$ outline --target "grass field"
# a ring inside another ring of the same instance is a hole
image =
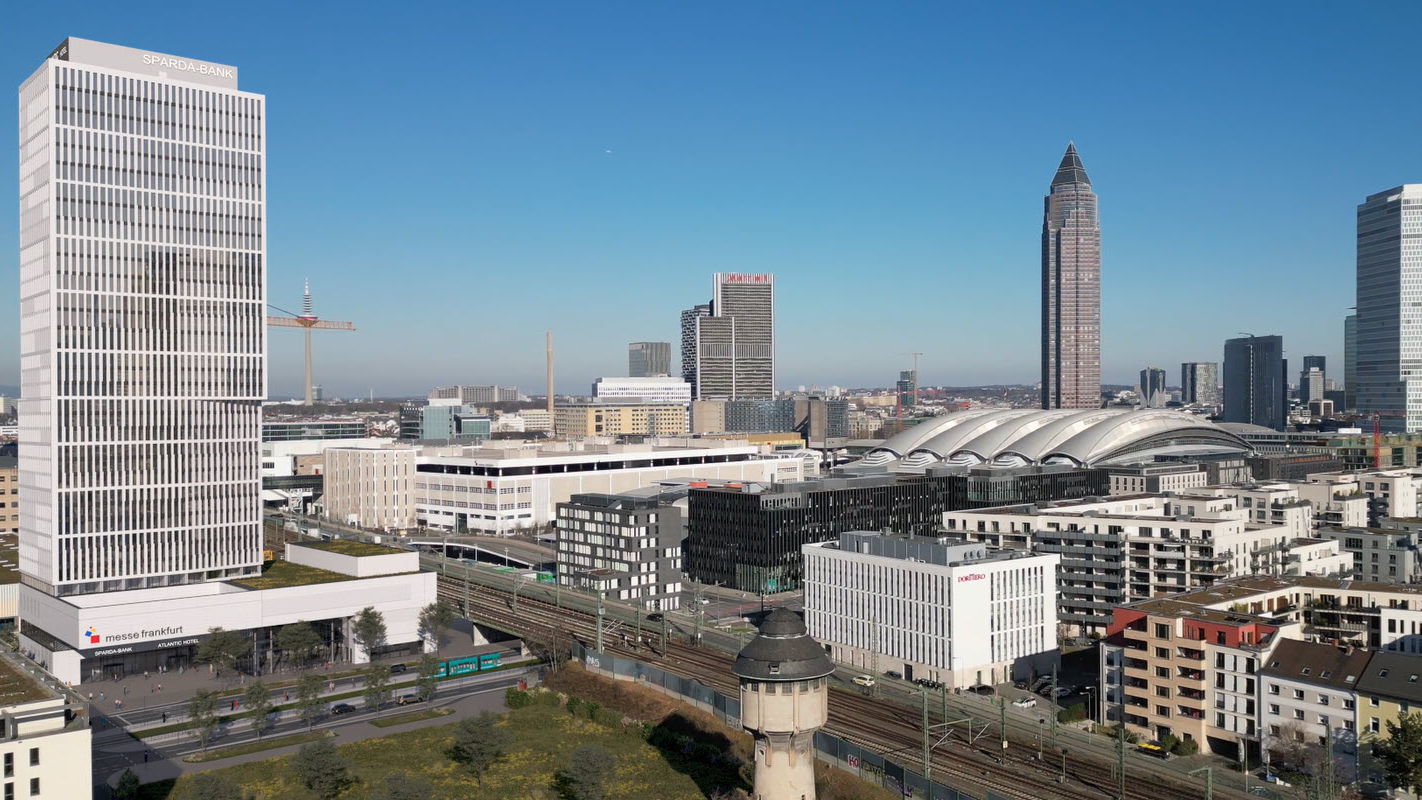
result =
[[[341,800],[366,800],[388,773],[397,772],[422,776],[435,784],[437,800],[451,800],[476,797],[556,800],[552,785],[555,772],[566,763],[572,750],[583,744],[600,744],[618,757],[618,771],[609,788],[608,800],[703,800],[708,796],[687,771],[695,766],[678,757],[670,758],[637,736],[575,716],[553,704],[541,703],[507,713],[501,725],[514,737],[509,753],[484,776],[482,785],[445,757],[452,725],[424,728],[337,746],[358,781],[340,795]],[[265,800],[309,800],[313,795],[301,785],[284,757],[212,770],[211,773]],[[186,776],[173,783],[168,781],[144,786],[143,800],[191,800],[185,791],[190,779]]]

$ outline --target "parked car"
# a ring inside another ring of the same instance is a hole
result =
[[[1020,708],[1029,708],[1035,706],[1037,702],[1037,698],[1028,696],[1013,701],[1013,706]]]
[[[1062,698],[1070,695],[1075,691],[1074,687],[1066,686],[1059,686],[1055,689],[1054,696],[1057,698]]]
[[[330,714],[335,715],[342,715],[352,713],[358,710],[353,706],[346,703],[337,703],[332,706]]]
[[[408,665],[404,663],[397,663],[389,665],[391,674],[399,674],[407,672],[408,668]]]
[[[664,617],[663,613],[655,612],[647,615],[647,621],[652,622],[660,622]]]
[[[400,706],[424,702],[424,698],[416,693],[406,693],[398,696],[395,700],[396,704]]]
[[[932,689],[937,689],[942,687],[941,682],[926,678],[919,678],[914,680],[914,683],[925,688]]]
[[[1013,682],[1014,689],[1023,690],[1028,690],[1029,686],[1028,682],[1024,680],[1017,680]]]
[[[889,670],[885,672],[886,676],[892,679],[902,679],[902,675],[899,671]]]
[[[871,687],[875,685],[875,681],[870,675],[860,675],[853,678],[853,683],[860,686],[867,687]]]
[[[992,686],[984,684],[981,684],[970,687],[969,691],[982,696],[990,696],[995,695],[995,690]]]

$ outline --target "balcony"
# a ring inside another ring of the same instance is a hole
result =
[[[1186,667],[1177,667],[1177,677],[1181,679],[1196,681],[1202,681],[1206,678],[1203,670]]]
[[[1180,699],[1203,704],[1206,699],[1206,693],[1203,689],[1185,688],[1181,688],[1177,690],[1177,697]]]
[[[1202,661],[1206,658],[1203,650],[1181,647],[1177,647],[1177,657],[1188,660],[1197,661]]]
[[[1149,708],[1149,702],[1144,698],[1127,693],[1125,696],[1125,706],[1147,709]]]
[[[1177,710],[1178,716],[1194,720],[1203,720],[1205,716],[1204,711],[1177,705]]]

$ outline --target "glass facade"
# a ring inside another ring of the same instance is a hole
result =
[[[1100,233],[1096,197],[1074,146],[1069,144],[1044,203],[1045,209],[1042,236],[1042,407],[1046,409],[1063,408],[1093,409],[1101,407],[1100,378]]]
[[[22,400],[20,567],[26,584],[52,594],[76,594],[177,584],[253,573],[261,566],[260,501],[261,402],[265,395],[265,98],[232,87],[151,76],[84,62],[87,51],[106,63],[131,52],[136,66],[145,52],[69,39],[20,88],[21,328]]]
[[[1223,418],[1225,422],[1253,424],[1281,431],[1286,428],[1288,397],[1287,363],[1283,358],[1282,336],[1251,336],[1226,340],[1224,354],[1224,409]]]
[[[1355,361],[1356,409],[1363,414],[1378,414],[1381,427],[1385,432],[1414,432],[1422,429],[1422,184],[1397,187],[1368,197],[1357,209]]]

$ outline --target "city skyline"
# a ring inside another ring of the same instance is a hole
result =
[[[936,39],[951,15],[925,9],[891,19],[843,10],[827,13],[793,42],[795,59],[770,46],[803,21],[793,10],[756,9],[763,30],[744,43],[729,14],[656,9],[624,36],[626,13],[571,9],[558,27],[518,9],[488,9],[475,21],[450,7],[425,18],[341,31],[324,54],[342,70],[291,70],[301,33],[248,21],[213,27],[205,17],[137,22],[130,13],[95,5],[79,31],[51,11],[17,8],[0,60],[16,85],[33,67],[35,44],[77,35],[238,64],[274,98],[270,135],[284,143],[272,168],[270,203],[283,211],[271,233],[271,301],[291,308],[309,274],[327,314],[357,322],[359,333],[318,342],[316,381],[328,396],[415,394],[456,381],[542,386],[542,330],[556,332],[561,392],[624,369],[626,341],[677,339],[675,313],[704,292],[704,277],[718,271],[775,272],[783,297],[777,309],[777,389],[810,383],[889,386],[918,350],[922,385],[1031,384],[1038,373],[1037,331],[1000,326],[1001,318],[1034,316],[1037,263],[1041,165],[1070,138],[1088,150],[1109,225],[1102,307],[1103,383],[1130,385],[1141,364],[1220,360],[1223,341],[1243,327],[1281,332],[1293,358],[1318,352],[1342,362],[1342,324],[1312,325],[1285,305],[1315,306],[1324,320],[1341,318],[1351,303],[1353,210],[1365,196],[1422,176],[1422,155],[1405,145],[1420,113],[1395,99],[1403,78],[1368,72],[1365,56],[1402,42],[1397,9],[1382,26],[1367,9],[1345,19],[1302,9],[1282,25],[1267,8],[1230,11],[1230,27],[1202,12],[1048,15],[1021,30],[1001,12],[977,9],[953,21],[988,33],[1015,27],[1006,53],[983,43],[946,55]],[[430,91],[387,65],[360,59],[368,39],[467,77],[470,105],[501,124],[472,127],[468,145],[417,192],[415,175],[430,173],[418,154],[389,151],[363,171],[336,167],[393,135],[388,121],[370,115],[396,96],[426,103]],[[1051,93],[1036,81],[1063,26],[1101,33],[1084,69],[1120,75],[1123,62],[1140,68],[1041,121],[1035,110]],[[301,337],[277,330],[271,338],[271,395],[301,393]],[[969,348],[902,320],[943,314],[963,329],[992,328],[992,351]],[[1158,300],[1168,281],[1171,303],[1212,307],[1199,325],[1160,325]],[[0,325],[0,384],[18,384],[18,327]],[[435,31],[472,29],[470,48],[443,53]],[[1,209],[0,249],[17,253],[14,205]],[[1172,66],[1185,51],[1211,53],[1211,68],[1187,73]],[[592,47],[623,51],[590,74],[577,73]],[[856,336],[823,337],[826,319],[852,321]],[[1257,296],[1284,284],[1295,302],[1259,305]],[[399,212],[356,187],[366,182],[401,200]],[[864,118],[832,112],[831,96],[868,109]],[[1308,152],[1329,151],[1322,173],[1302,174]],[[1153,58],[1143,61],[1130,41],[1149,30]],[[466,285],[477,274],[477,292],[427,292],[436,284]],[[337,108],[355,108],[359,124],[336,128]],[[498,348],[448,346],[473,339],[498,337]],[[1180,226],[1212,231],[1198,241],[1180,241]],[[663,86],[689,86],[688,101],[667,97]],[[872,296],[863,290],[888,276],[901,279]],[[1286,205],[1254,202],[1265,192],[1292,198]],[[544,301],[535,313],[522,300],[535,290]],[[0,166],[0,180],[16,181],[13,163]],[[747,56],[725,70],[730,52]],[[1319,59],[1315,40],[1333,47]]]

